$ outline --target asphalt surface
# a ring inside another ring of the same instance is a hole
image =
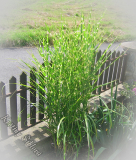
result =
[[[32,58],[31,54],[34,54],[37,59],[41,62],[42,62],[42,59],[38,53],[38,52],[37,48],[28,48],[24,47],[26,48],[14,48],[0,49],[0,81],[2,81],[7,84],[9,80],[12,76],[17,77],[23,72],[21,71],[27,67],[23,67],[22,65],[24,65],[22,61],[32,64]],[[110,50],[114,50],[115,49],[121,51],[122,51],[122,49],[119,45],[121,44],[119,43],[114,43],[110,48]],[[102,51],[107,48],[109,44],[107,43],[103,43],[100,48]]]
[[[12,76],[13,76],[17,78],[17,83],[19,84],[19,77],[23,70],[29,70],[24,64],[21,60],[30,64],[32,64],[32,58],[31,54],[34,54],[37,59],[42,63],[42,59],[38,53],[38,52],[37,48],[8,48],[6,49],[0,49],[0,81],[4,82],[6,86],[6,93],[9,93],[9,81]],[[117,46],[121,45],[118,43],[114,43],[110,48],[110,50],[117,50],[122,51],[122,48]],[[105,43],[103,44],[102,44],[100,48],[102,51],[106,49],[107,48],[109,44]],[[7,111],[8,115],[10,113],[9,104],[9,98],[7,98]],[[19,99],[21,98],[17,97],[17,106],[18,106],[20,106]],[[20,111],[19,107],[18,108],[18,113],[19,115]],[[28,114],[29,112],[29,104],[28,106]],[[19,89],[19,85],[16,85],[18,86],[17,89]],[[29,96],[28,94],[28,98],[29,100]]]

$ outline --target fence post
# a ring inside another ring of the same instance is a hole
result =
[[[123,42],[125,43],[121,43],[121,45],[124,51],[126,52],[127,56],[127,64],[125,64],[126,68],[124,76],[124,81],[128,83],[131,83],[135,81],[136,79],[136,42]],[[126,57],[125,60],[126,62]],[[122,81],[122,78],[121,79]]]
[[[1,124],[0,122],[1,132],[1,136],[4,140],[5,139],[8,137],[7,124],[6,125],[7,120],[6,119],[8,118],[4,119],[6,118],[3,118],[7,116],[6,105],[6,95],[5,97],[6,93],[5,88],[5,83],[1,82],[0,83],[0,118],[1,122],[0,120]]]

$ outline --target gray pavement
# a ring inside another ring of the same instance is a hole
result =
[[[31,54],[33,53],[40,62],[42,62],[42,58],[39,56],[37,48],[28,48],[24,47],[26,48],[14,48],[0,49],[0,81],[2,81],[7,84],[9,83],[9,79],[13,76],[15,77],[19,77],[19,76],[22,72],[21,68],[22,69],[25,69],[26,67],[21,66],[24,65],[21,61],[22,60],[28,63],[32,64],[31,61],[32,59]],[[114,43],[110,48],[110,50],[117,50],[122,51],[122,49],[119,45],[121,44],[119,43]],[[101,45],[100,48],[102,51],[106,49],[107,48],[109,44],[107,43],[105,43]]]

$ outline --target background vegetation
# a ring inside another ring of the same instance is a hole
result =
[[[66,21],[73,32],[73,21],[76,21],[77,25],[79,24],[81,17],[81,13],[83,12],[85,16],[89,14],[91,10],[92,15],[92,19],[98,20],[105,11],[105,14],[100,27],[100,31],[105,33],[105,36],[109,38],[107,38],[107,42],[111,42],[114,38],[118,36],[117,41],[130,40],[134,38],[134,35],[130,33],[130,30],[128,30],[129,23],[124,25],[121,18],[116,14],[116,10],[113,9],[110,3],[112,1],[100,0],[92,0],[90,3],[90,0],[77,0],[79,1],[73,0],[46,0],[32,0],[28,1],[24,0],[20,2],[14,1],[15,6],[12,3],[12,9],[9,7],[8,9],[8,2],[5,7],[8,11],[7,10],[1,15],[0,34],[0,44],[2,47],[23,46],[33,46],[39,44],[39,39],[46,38],[47,32],[49,27],[51,34],[49,43],[52,45],[52,40],[55,32],[59,30],[61,26],[61,21]],[[66,24],[63,28],[67,28]]]

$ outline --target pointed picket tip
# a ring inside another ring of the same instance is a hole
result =
[[[25,72],[21,72],[23,73],[20,75],[20,81],[23,81],[21,80],[25,81],[27,77],[27,74]]]
[[[6,92],[4,91],[5,89],[5,83],[1,81],[0,84],[0,94],[3,92],[1,91]]]
[[[32,69],[30,71],[30,75],[34,75],[34,74],[36,70],[35,66],[34,68],[33,66]]]
[[[15,79],[16,79],[13,75],[10,79],[10,80]]]
[[[11,83],[16,83],[16,78],[13,76],[12,76],[9,81]]]
[[[0,81],[0,86],[4,86],[6,84],[4,82]]]
[[[24,86],[22,86],[27,84],[27,74],[25,72],[21,72],[23,73],[20,75],[20,84],[21,86],[20,87],[21,89],[25,87]]]
[[[16,89],[16,79],[13,75],[9,81],[9,88],[10,92],[14,92]]]
[[[6,94],[5,83],[1,81],[0,84],[0,97]]]
[[[22,72],[20,76],[25,76],[28,75],[24,72]]]

